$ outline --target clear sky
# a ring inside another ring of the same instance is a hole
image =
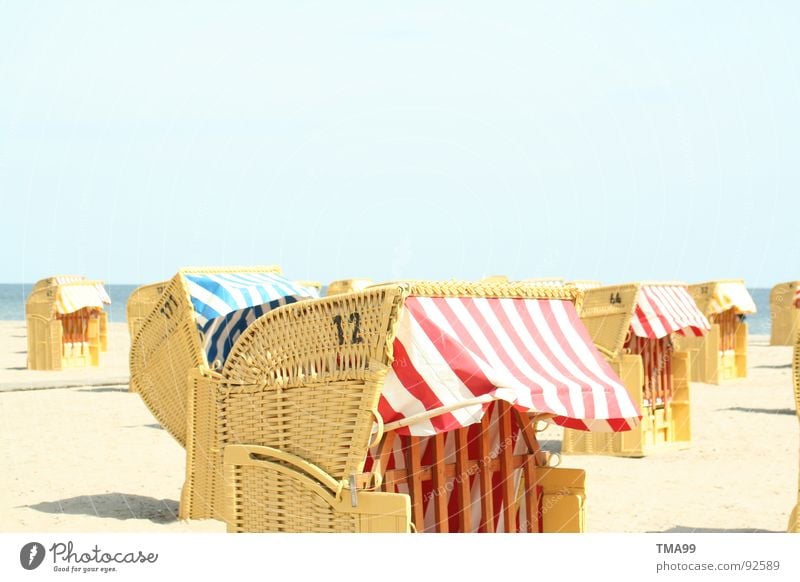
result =
[[[599,279],[607,283],[645,279],[696,280],[744,276],[753,287],[800,278],[800,66],[800,5],[796,2],[401,2],[108,2],[0,0],[0,282],[29,282],[56,273],[77,272],[112,283],[149,282],[169,277],[182,265],[280,264],[289,277],[328,281],[339,278],[476,278],[486,275]]]

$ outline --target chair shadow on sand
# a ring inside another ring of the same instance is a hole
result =
[[[102,518],[112,518],[121,520],[134,519],[147,519],[154,523],[164,524],[178,521],[178,501],[169,499],[162,499],[132,494],[112,493],[80,496],[52,501],[46,501],[26,506],[37,511],[56,514],[87,515]]]
[[[763,365],[753,366],[754,369],[789,369],[793,366],[791,365],[793,364],[789,363],[788,364],[770,365]]]
[[[774,409],[768,408],[760,408],[738,407],[730,407],[723,409],[727,411],[734,411],[750,413],[774,414],[795,416],[796,412],[793,408],[778,408]]]
[[[777,531],[749,528],[732,528],[728,529],[722,528],[709,528],[682,526],[675,526],[666,530],[656,531],[649,531],[646,533],[786,533]]]

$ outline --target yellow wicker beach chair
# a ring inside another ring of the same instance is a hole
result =
[[[299,280],[295,281],[295,285],[296,284],[312,290],[315,292],[317,297],[319,297],[323,286],[321,282],[316,281],[304,280]]]
[[[132,345],[135,338],[145,319],[155,307],[169,281],[164,281],[137,287],[130,295],[126,305],[126,316],[131,343]],[[135,391],[135,384],[130,381],[129,386],[129,391]]]
[[[181,269],[166,285],[149,314],[138,324],[139,328],[132,342],[130,358],[130,377],[131,391],[138,392],[158,421],[182,446],[185,442],[186,430],[187,387],[186,380],[189,370],[203,366],[213,368],[216,362],[209,362],[198,325],[188,277],[240,274],[254,275],[265,274],[280,274],[280,268],[276,266],[261,267],[217,267]]]
[[[683,283],[635,283],[624,285],[594,287],[585,290],[581,317],[598,349],[602,351],[613,368],[623,380],[630,395],[642,412],[642,424],[630,431],[618,433],[589,433],[565,429],[561,452],[567,454],[600,454],[639,457],[668,448],[687,448],[691,440],[690,417],[690,377],[688,353],[673,349],[674,333],[702,333],[708,330],[708,322],[696,306]]]
[[[772,289],[770,295],[771,317],[771,330],[770,345],[795,345],[798,330],[800,330],[800,281],[792,281],[775,285]]]
[[[226,521],[230,531],[408,531],[412,527],[418,531],[582,531],[584,522],[585,478],[582,470],[554,468],[536,441],[535,422],[540,418],[596,430],[623,430],[638,422],[638,412],[612,371],[593,347],[573,305],[579,294],[573,289],[502,284],[400,282],[280,307],[258,319],[239,337],[221,371],[199,367],[190,374],[186,478],[180,505],[181,518],[214,518]],[[551,411],[538,390],[543,389],[525,373],[538,377],[530,348],[552,364],[568,355],[551,344],[560,331],[566,338],[600,375],[591,387],[567,374],[561,398],[609,400],[605,410],[627,411],[624,419],[595,418],[571,419]],[[523,371],[514,368],[495,334],[506,336]],[[465,349],[472,342],[492,352],[493,364],[482,359],[489,355]],[[529,341],[542,341],[538,349],[530,347]]]
[[[163,281],[137,287],[130,295],[126,305],[126,315],[131,341],[134,339],[144,320],[155,307],[158,301],[169,282],[170,281]]]
[[[586,290],[602,286],[602,282],[593,280],[575,280],[566,282],[568,285],[572,285],[580,290]]]
[[[330,296],[362,290],[374,284],[373,281],[369,279],[344,279],[342,280],[338,280],[331,282],[328,286],[326,296]]]
[[[800,334],[795,341],[792,366],[793,385],[797,417],[800,422]],[[792,533],[800,533],[800,476],[798,482],[798,492],[797,503],[791,513],[788,527],[788,531]]]
[[[718,384],[722,381],[747,377],[747,357],[748,329],[743,316],[757,312],[755,304],[746,288],[743,280],[719,280],[690,285],[689,290],[697,305],[711,323],[711,331],[703,338],[676,338],[676,348],[690,353],[692,381]]]
[[[110,300],[102,282],[75,275],[49,277],[36,283],[26,302],[26,315],[28,350],[28,368],[34,370],[57,370],[76,367],[98,366],[101,352],[107,351],[108,338],[107,314],[104,310],[104,305],[109,304]]]

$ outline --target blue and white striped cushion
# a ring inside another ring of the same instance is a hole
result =
[[[203,346],[209,364],[217,360],[224,363],[232,347],[247,327],[270,310],[305,299],[317,297],[316,290],[297,285],[291,281],[274,273],[244,273],[205,275],[185,275],[196,317],[197,326],[202,335]]]

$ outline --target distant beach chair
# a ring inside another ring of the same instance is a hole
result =
[[[513,284],[400,282],[280,307],[258,319],[239,337],[221,371],[199,366],[190,377],[186,478],[180,505],[180,518],[225,520],[231,532],[291,531],[582,532],[585,510],[585,475],[583,470],[552,467],[552,458],[537,443],[535,425],[540,419],[581,430],[624,431],[638,424],[638,411],[618,377],[595,349],[575,310],[576,289]]]
[[[770,295],[771,317],[771,328],[770,345],[795,345],[800,325],[800,280],[776,284],[772,289]]]
[[[112,303],[101,280],[89,280],[80,275],[61,275],[40,280],[35,285],[26,302],[27,343],[28,347],[28,368],[32,370],[58,370],[77,367],[98,366],[100,361],[100,353],[108,350],[108,330],[107,315],[103,306]]]
[[[700,312],[684,283],[635,283],[623,285],[594,287],[586,290],[580,315],[596,346],[604,353],[612,368],[622,379],[632,399],[642,412],[642,424],[625,433],[586,433],[565,429],[561,452],[567,454],[598,454],[640,457],[664,448],[687,448],[691,441],[690,418],[691,414],[689,354],[674,348],[673,338],[683,335],[699,338],[710,329],[709,320]]]
[[[796,411],[800,422],[800,334],[798,334],[795,341],[792,366],[793,383]],[[800,533],[800,477],[798,480],[798,492],[797,503],[791,513],[788,528],[789,533]]]
[[[756,305],[746,288],[743,280],[719,280],[690,285],[689,290],[698,307],[709,320],[712,328],[704,338],[676,338],[676,348],[690,352],[691,373],[693,381],[715,384],[728,380],[747,377],[747,359],[748,331],[745,316],[756,312]]]
[[[169,282],[170,281],[162,281],[137,287],[129,296],[126,306],[126,315],[129,331],[131,341],[133,341],[145,318],[151,313]]]
[[[331,282],[328,286],[326,296],[330,296],[352,292],[356,291],[360,291],[375,283],[369,279],[344,279],[342,280],[338,280]]]
[[[574,281],[569,281],[565,284],[571,285],[583,291],[594,288],[602,286],[602,282],[594,280],[572,280]]]
[[[191,268],[181,269],[166,285],[150,313],[138,324],[139,328],[132,341],[130,363],[131,390],[138,393],[159,422],[181,445],[185,445],[187,426],[187,379],[189,370],[197,368],[220,369],[232,345],[247,325],[271,309],[313,296],[311,291],[280,276],[280,267],[271,267]]]
[[[322,283],[317,281],[302,280],[298,280],[293,282],[299,286],[304,287],[310,291],[314,298],[319,298],[321,295],[322,287],[323,287]]]

